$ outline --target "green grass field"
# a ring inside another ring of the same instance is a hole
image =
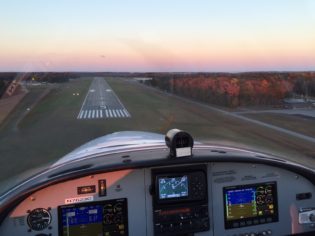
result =
[[[272,124],[283,128],[297,132],[313,137],[315,137],[315,118],[302,116],[294,115],[283,114],[273,113],[260,113],[256,114],[246,114],[246,116],[257,120]]]
[[[64,84],[60,84],[47,95],[21,120],[17,123],[16,121],[24,110],[37,99],[41,92],[36,90],[30,92],[12,114],[0,131],[0,181],[21,173],[32,168],[51,163],[80,145],[100,136],[117,131],[132,130],[150,131],[163,133],[172,128],[177,128],[187,130],[198,140],[206,140],[207,142],[237,145],[274,153],[295,161],[302,162],[310,166],[315,166],[315,151],[313,145],[271,130],[259,127],[231,117],[223,115],[181,100],[155,90],[149,89],[137,83],[127,79],[107,78],[108,82],[132,116],[131,118],[112,119],[76,120],[87,91],[92,80],[88,78],[82,78]],[[73,92],[81,94],[73,97]]]

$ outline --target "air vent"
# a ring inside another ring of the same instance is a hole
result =
[[[223,171],[213,172],[213,176],[217,176],[228,175],[232,175],[236,174],[236,171],[234,170],[225,170],[227,171]]]
[[[131,161],[131,159],[125,159],[121,162],[126,163],[130,163]]]
[[[267,156],[255,155],[255,157],[263,159],[274,160],[280,162],[278,161],[283,162],[285,163],[287,161],[280,159]]]
[[[227,151],[219,150],[211,150],[211,152],[225,154],[226,152]]]
[[[216,183],[220,183],[233,182],[235,179],[235,177],[231,176],[226,176],[228,177],[223,177],[214,179],[215,184]]]
[[[17,226],[25,226],[25,217],[23,216],[21,217],[15,217],[14,220],[14,224],[15,228]]]

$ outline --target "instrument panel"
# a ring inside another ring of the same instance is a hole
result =
[[[172,235],[181,234],[233,236],[250,235],[290,235],[315,230],[315,201],[313,197],[315,193],[315,189],[312,183],[303,177],[287,170],[261,164],[237,163],[229,162],[225,163],[207,163],[195,165],[182,165],[163,167],[121,170],[82,177],[47,187],[34,193],[22,202],[9,214],[0,227],[0,235],[60,236],[71,235],[109,236],[114,235]]]

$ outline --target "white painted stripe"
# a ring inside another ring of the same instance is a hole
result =
[[[81,110],[78,115],[77,118],[77,119],[81,119],[84,111],[82,110]]]
[[[106,115],[106,119],[107,118],[109,117],[107,108],[105,111]]]
[[[125,113],[126,117],[130,117],[129,116],[125,109],[122,111]]]
[[[82,112],[80,116],[80,119],[82,119],[85,112],[85,110],[82,110]]]
[[[119,111],[120,110],[116,110],[117,116],[120,117],[121,117]]]
[[[83,118],[85,119],[87,115],[88,111],[86,110],[85,109]]]
[[[99,112],[100,111],[96,110],[96,118],[99,118]]]
[[[90,85],[89,89],[86,94],[85,98],[81,106],[81,109],[79,110],[83,110],[83,108],[85,105],[87,98],[90,93],[89,92],[90,90],[93,86],[95,79],[96,78],[94,78]]]
[[[128,116],[129,118],[130,116],[129,112],[125,109],[124,110]]]
[[[112,113],[110,109],[109,110],[110,117],[112,117]]]
[[[92,113],[92,118],[94,118],[95,112],[95,110],[93,110]]]
[[[89,110],[88,115],[88,120],[90,118],[91,114],[91,110]]]
[[[104,111],[100,110],[100,117],[103,118],[103,112]]]
[[[113,116],[116,117],[116,113],[114,109],[113,112]]]
[[[125,110],[121,110],[121,112],[125,115],[123,116],[128,117],[128,113],[127,115],[124,111]]]
[[[121,115],[121,117],[125,117],[125,115],[122,110],[119,110],[119,111]]]

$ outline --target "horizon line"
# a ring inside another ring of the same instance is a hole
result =
[[[133,74],[140,73],[138,74],[153,73],[159,73],[180,74],[188,74],[209,73],[224,73],[231,74],[250,73],[286,73],[311,72],[315,72],[315,70],[258,70],[238,71],[90,71],[78,70],[74,71],[74,70],[65,71],[59,70],[61,71],[42,71],[38,70],[40,71],[0,71],[0,75],[2,73],[126,73]]]

